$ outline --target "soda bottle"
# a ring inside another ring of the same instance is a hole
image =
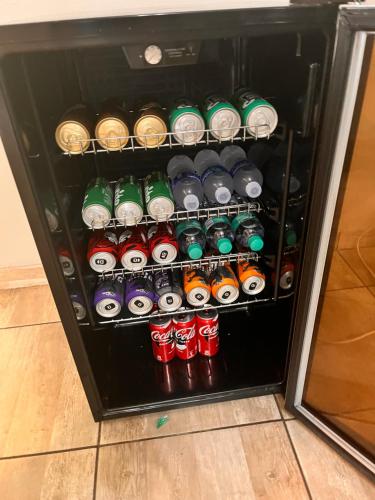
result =
[[[201,179],[203,186],[203,190],[206,197],[211,204],[226,204],[230,201],[233,191],[233,179],[221,163],[219,155],[213,150],[206,149],[201,151],[195,156],[194,163],[195,169]]]
[[[204,227],[206,238],[208,243],[211,248],[218,251],[222,254],[227,254],[231,252],[232,248],[232,243],[234,240],[234,233],[231,226],[228,216],[220,216],[218,217],[214,217],[205,221]]]
[[[175,155],[169,162],[167,166],[167,172],[172,184],[172,190],[175,202],[179,208],[186,210],[197,210],[203,201],[203,188],[199,176],[195,173],[193,161],[185,155]]]
[[[176,232],[179,248],[182,253],[188,256],[191,260],[199,259],[202,257],[206,242],[205,234],[200,223],[196,220],[190,220],[179,223],[176,227]]]
[[[255,165],[248,161],[245,151],[241,147],[234,145],[224,147],[220,155],[221,162],[233,177],[234,190],[238,194],[245,197],[256,198],[260,195],[262,191],[263,177],[261,172]]]
[[[249,248],[252,251],[257,252],[263,249],[264,243],[263,239],[264,237],[264,228],[255,214],[250,212],[248,213],[241,213],[234,217],[231,224],[232,229],[235,234],[236,243],[241,247]]]

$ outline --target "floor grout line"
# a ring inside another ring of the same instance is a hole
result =
[[[281,408],[279,404],[278,400],[276,396],[276,394],[273,394],[274,399],[280,415],[282,420],[286,420],[285,419],[281,410]]]
[[[93,494],[93,500],[97,499],[96,498],[97,475],[98,473],[99,453],[100,447],[101,434],[102,422],[99,422],[98,435],[96,450],[95,465],[94,475]]]
[[[38,457],[39,456],[55,454],[72,452],[93,449],[95,449],[99,446],[96,444],[94,445],[84,446],[82,447],[70,448],[54,450],[33,453],[8,456],[0,457],[0,461],[8,460],[12,460],[22,458]]]
[[[363,287],[371,286],[373,285],[366,285],[364,284],[364,280],[360,277],[358,273],[352,266],[347,258],[342,254],[340,250],[337,250],[340,256],[349,267],[350,269],[353,273],[363,285]],[[361,287],[355,287],[358,288],[363,288]]]
[[[28,324],[24,325],[6,326],[0,326],[0,331],[3,330],[13,329],[20,328],[26,328],[36,326],[40,326],[52,324],[62,323],[61,320],[57,320],[59,321],[54,321],[38,323]]]
[[[299,469],[308,495],[310,499],[311,500],[313,499],[308,483],[307,479],[306,479],[302,465],[300,461],[293,441],[288,429],[287,425],[287,421],[283,420],[283,424],[294,455]]]

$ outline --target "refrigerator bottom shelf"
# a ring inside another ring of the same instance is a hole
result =
[[[258,305],[251,311],[238,311],[220,315],[220,351],[216,356],[209,358],[198,355],[190,361],[175,359],[166,364],[159,363],[153,357],[150,337],[147,325],[135,325],[130,329],[106,328],[98,335],[86,335],[85,339],[105,410],[103,418],[109,418],[147,412],[165,410],[188,405],[221,401],[250,396],[277,392],[284,379],[292,300],[286,300],[278,303]]]

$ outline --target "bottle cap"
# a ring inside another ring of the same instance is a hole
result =
[[[193,243],[189,245],[188,250],[188,254],[190,258],[191,259],[196,260],[194,259],[199,259],[201,258],[203,254],[201,246],[199,243]]]
[[[215,197],[217,202],[221,204],[226,204],[230,201],[231,197],[231,191],[226,187],[222,186],[218,188],[217,188],[215,192]]]
[[[254,236],[250,236],[248,240],[248,247],[253,251],[260,251],[263,247],[264,243],[262,237],[261,237],[258,235],[252,235]]]
[[[245,188],[247,195],[251,198],[255,198],[259,197],[262,192],[262,187],[259,183],[255,181],[250,181],[252,182],[247,183]]]
[[[285,234],[285,240],[288,246],[289,245],[295,245],[297,241],[297,237],[296,232],[292,229],[288,230],[287,230]]]
[[[232,249],[232,245],[231,241],[227,238],[220,238],[217,243],[217,245],[218,249],[221,254],[229,254]]]
[[[193,194],[189,194],[185,196],[184,201],[184,206],[187,211],[194,211],[198,209],[199,207],[199,200],[197,196]]]

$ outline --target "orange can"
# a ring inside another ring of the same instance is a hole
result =
[[[205,304],[209,301],[211,293],[211,288],[208,279],[207,274],[202,269],[198,268],[193,268],[184,271],[183,277],[184,283],[184,289],[187,300],[189,304],[196,307],[201,306]]]
[[[265,275],[261,270],[255,263],[251,261],[242,260],[237,263],[237,273],[243,292],[249,295],[255,295],[259,293],[264,289],[266,284]]]
[[[210,276],[210,281],[212,293],[213,297],[220,303],[224,304],[228,304],[234,302],[238,298],[239,294],[239,284],[237,279],[235,275],[229,262],[227,262],[224,264],[219,266],[213,270]]]

